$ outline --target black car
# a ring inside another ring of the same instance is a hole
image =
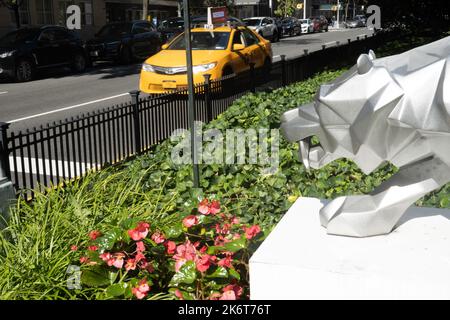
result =
[[[167,19],[162,21],[159,25],[157,29],[161,34],[163,39],[163,42],[167,42],[176,36],[184,31],[184,22],[183,18],[179,17],[175,17],[173,18],[169,18]]]
[[[123,22],[110,23],[102,27],[99,32],[95,35],[95,38],[88,41],[86,47],[92,61],[111,61],[120,62],[126,64],[130,63],[135,60],[144,60],[159,51],[162,43],[161,35],[156,29],[152,23],[142,20],[143,21]]]
[[[11,78],[20,82],[29,81],[33,79],[37,71],[44,68],[54,67],[69,66],[76,72],[83,72],[86,67],[88,59],[81,40],[75,33],[63,27],[57,26],[44,26],[35,28],[24,28],[11,32],[0,38],[0,76]]]
[[[282,20],[282,35],[286,35],[290,36],[299,35],[301,34],[301,23],[297,18],[293,17],[287,17]]]

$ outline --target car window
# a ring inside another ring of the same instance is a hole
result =
[[[39,40],[53,42],[51,41],[55,41],[55,34],[54,30],[49,30],[51,29],[42,31],[39,37]]]
[[[243,20],[244,22],[247,26],[251,26],[255,27],[260,26],[261,23],[261,19],[245,19]]]
[[[191,45],[193,50],[225,50],[228,45],[230,36],[230,32],[206,32],[191,32]],[[169,45],[168,50],[185,50],[185,38],[184,33],[178,37]]]
[[[236,31],[234,34],[233,39],[233,44],[240,44],[245,45],[244,37],[242,33],[240,31]]]
[[[270,24],[271,23],[269,19],[265,18],[264,20],[263,18],[263,24]]]
[[[258,43],[259,41],[257,37],[251,32],[247,30],[243,30],[243,32],[246,44],[247,47]]]
[[[138,23],[134,25],[133,28],[132,32],[136,34],[149,32],[152,31],[151,25],[150,24],[142,23]]]
[[[55,29],[54,32],[55,37],[55,41],[58,41],[65,40],[69,38],[68,33],[63,29]]]

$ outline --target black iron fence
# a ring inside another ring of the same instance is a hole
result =
[[[167,139],[174,130],[180,128],[188,129],[188,95],[186,89],[163,95],[142,96],[138,91],[130,92],[131,100],[127,103],[115,106],[25,131],[12,132],[7,123],[0,123],[0,162],[4,173],[13,183],[17,191],[27,198],[32,198],[35,191],[60,185],[66,181],[84,176],[88,172],[102,169],[105,166],[121,162],[146,151],[163,140]],[[287,60],[282,55],[280,61],[274,62],[269,73],[256,70],[251,66],[249,72],[237,76],[233,75],[212,82],[207,75],[204,83],[195,86],[195,116],[198,121],[209,122],[227,109],[232,102],[244,94],[258,90],[271,90],[294,82],[303,80],[327,68],[336,68],[354,64],[359,54],[368,52],[369,48],[375,49],[388,40],[390,34],[382,34],[335,46],[311,53],[305,52],[299,57]]]

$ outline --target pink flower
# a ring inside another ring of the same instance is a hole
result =
[[[174,293],[177,298],[179,298],[179,300],[184,300],[183,296],[180,290],[178,289],[176,289]]]
[[[207,199],[203,199],[199,204],[198,207],[198,211],[202,214],[207,215],[211,214],[210,213],[209,201]]]
[[[125,270],[127,271],[131,270],[135,270],[136,269],[136,265],[137,263],[135,259],[129,258],[131,259],[128,259],[125,265]]]
[[[141,241],[140,241],[136,242],[137,253],[138,252],[144,252],[145,250],[145,246],[143,242]]]
[[[138,241],[143,239],[147,236],[149,229],[150,225],[147,223],[143,222],[139,222],[136,228],[129,230],[128,229],[128,234],[133,240]]]
[[[100,236],[101,236],[101,232],[97,230],[92,230],[94,231],[89,232],[89,237],[91,240],[95,240],[96,239]]]
[[[223,293],[221,298],[219,299],[222,300],[235,300],[239,298],[242,294],[243,293],[243,289],[239,286],[235,284],[230,284],[223,288]]]
[[[224,258],[220,260],[219,260],[217,264],[220,266],[229,268],[233,268],[232,263],[231,265],[232,259],[232,257],[230,256],[228,256]]]
[[[79,260],[81,264],[84,264],[88,262],[89,260],[89,258],[85,256],[84,256],[79,259]]]
[[[101,259],[105,262],[106,262],[108,266],[112,266],[113,265],[115,260],[113,256],[110,253],[106,252],[104,253],[99,255],[100,259]]]
[[[125,255],[122,253],[116,253],[114,256],[114,261],[112,265],[117,268],[120,269],[122,268],[124,263],[124,259]]]
[[[232,217],[231,222],[232,225],[239,224],[240,220],[239,222],[239,218],[235,217]]]
[[[214,215],[218,213],[219,211],[220,213],[220,205],[219,201],[216,200],[212,201],[212,202],[210,206],[210,213]]]
[[[186,228],[190,228],[191,227],[198,224],[198,218],[194,215],[189,215],[183,219],[183,224]]]
[[[188,239],[185,243],[186,244],[179,245],[176,249],[176,253],[173,257],[176,262],[175,265],[175,271],[178,272],[183,265],[188,261],[194,261],[196,257],[196,249]]]
[[[72,245],[70,249],[72,251],[77,251],[78,250],[78,246],[74,245]]]
[[[147,260],[146,259],[144,255],[140,252],[138,252],[135,257],[136,262],[143,261]]]
[[[205,254],[205,255],[198,259],[196,259],[196,267],[198,271],[203,272],[207,271],[210,267],[211,263],[212,260],[210,255]]]
[[[90,251],[97,251],[98,247],[94,245],[91,245],[90,247],[89,245],[87,249]]]
[[[151,237],[151,238],[156,244],[160,244],[164,242],[166,240],[164,234],[163,234],[159,232],[155,232]]]
[[[150,288],[146,280],[147,279],[144,279],[140,281],[138,286],[132,289],[132,293],[136,296],[137,299],[142,299],[147,295]]]
[[[252,226],[244,229],[245,231],[245,235],[247,239],[251,239],[257,235],[261,230],[259,226],[258,225],[254,225]]]
[[[176,246],[175,242],[171,241],[168,241],[164,243],[165,248],[166,246],[167,254],[171,255],[175,253],[176,247]]]

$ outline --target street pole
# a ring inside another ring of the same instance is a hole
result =
[[[339,16],[340,12],[339,8],[340,6],[340,2],[341,1],[337,0],[337,29],[339,29]]]
[[[196,135],[194,122],[195,122],[194,95],[193,73],[192,66],[192,59],[191,36],[190,24],[189,5],[189,0],[183,0],[183,10],[185,34],[186,59],[188,87],[188,97],[189,119],[191,138],[191,155],[193,170],[194,188],[199,188],[199,171],[197,157]]]
[[[307,0],[304,0],[303,9],[303,19],[306,19],[306,10]]]

